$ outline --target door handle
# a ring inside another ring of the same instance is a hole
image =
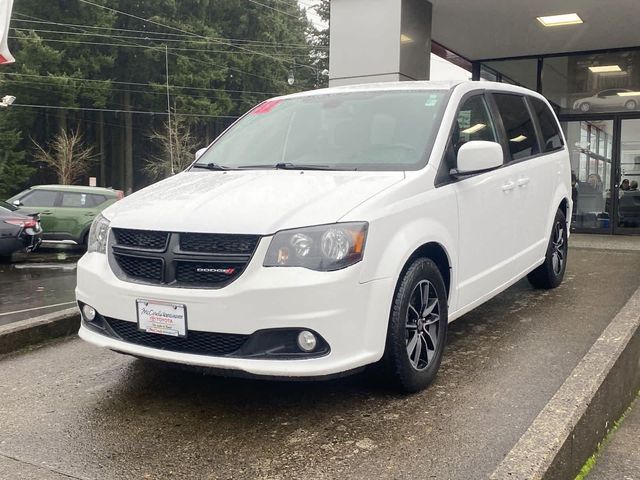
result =
[[[516,184],[515,182],[511,181],[508,182],[502,186],[502,190],[503,192],[507,192],[512,190],[515,188]]]
[[[531,179],[524,177],[526,178],[522,178],[517,181],[517,185],[520,187],[523,187],[529,184],[530,180]]]

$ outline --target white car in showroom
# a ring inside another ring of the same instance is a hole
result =
[[[581,98],[574,101],[573,110],[579,110],[583,112],[588,112],[594,110],[619,110],[623,109],[630,110],[636,110],[640,105],[640,92],[627,89],[619,89],[613,89],[603,90],[589,97]]]
[[[434,379],[444,353],[448,324],[527,276],[534,287],[548,289],[560,285],[567,265],[568,225],[572,210],[570,164],[564,137],[548,102],[537,93],[518,87],[495,83],[404,82],[333,88],[295,94],[265,101],[247,113],[208,147],[186,171],[142,190],[107,208],[91,227],[88,251],[78,264],[77,299],[83,318],[79,334],[86,341],[118,352],[175,363],[206,367],[221,373],[279,378],[329,378],[376,365],[388,381],[407,393],[421,390]]]

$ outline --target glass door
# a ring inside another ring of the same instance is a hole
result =
[[[640,192],[639,188],[640,178],[640,119],[621,119],[619,156],[620,160],[616,175],[616,181],[614,186],[615,194],[615,232],[626,234],[640,233]]]
[[[613,205],[611,192],[614,187],[614,120],[577,120],[561,122],[566,136],[571,160],[572,178],[572,198],[574,206],[571,226],[572,230],[590,232],[612,233],[613,229],[612,219]]]

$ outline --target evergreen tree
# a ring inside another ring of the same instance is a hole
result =
[[[11,128],[10,112],[4,109],[0,111],[0,199],[3,200],[12,196],[23,189],[32,173],[33,169],[24,162],[25,154],[20,145],[22,138],[21,132]]]
[[[326,26],[323,28],[313,27],[310,33],[311,41],[313,46],[312,55],[313,64],[318,70],[321,73],[319,87],[324,87],[328,86],[329,58],[330,34],[329,24],[330,20],[330,0],[321,0],[317,6],[313,7],[320,18]]]
[[[0,70],[0,93],[16,95],[18,104],[43,105],[65,108],[26,108],[17,106],[12,110],[13,126],[41,144],[47,144],[60,130],[79,128],[88,143],[94,144],[101,160],[88,175],[97,176],[100,184],[130,190],[146,185],[144,160],[154,149],[149,135],[166,121],[167,101],[167,52],[170,107],[189,129],[200,146],[204,146],[240,115],[268,97],[314,87],[318,71],[311,50],[308,19],[296,2],[261,1],[262,5],[243,0],[90,0],[106,9],[75,0],[21,0],[15,4],[10,43],[17,60],[15,65]],[[30,138],[21,138],[13,148],[18,152],[23,151],[23,161],[33,163]],[[41,168],[31,182],[56,181],[51,171]],[[286,82],[292,72],[296,82],[291,86]]]

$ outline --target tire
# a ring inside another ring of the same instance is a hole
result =
[[[381,364],[382,371],[388,384],[405,393],[415,393],[427,387],[435,378],[441,362],[446,342],[448,319],[447,296],[444,282],[439,270],[432,260],[420,257],[412,263],[401,278],[395,294],[389,321],[385,351]]]
[[[636,109],[638,105],[636,101],[634,100],[630,100],[625,103],[625,108],[628,110],[636,110]]]
[[[555,217],[544,263],[537,268],[528,275],[528,279],[530,283],[534,288],[543,289],[553,289],[557,287],[562,283],[566,269],[567,262],[568,246],[567,225],[564,213],[560,210],[558,210]]]
[[[590,111],[591,107],[590,103],[586,102],[584,102],[579,105],[579,110],[583,112],[587,112]]]

